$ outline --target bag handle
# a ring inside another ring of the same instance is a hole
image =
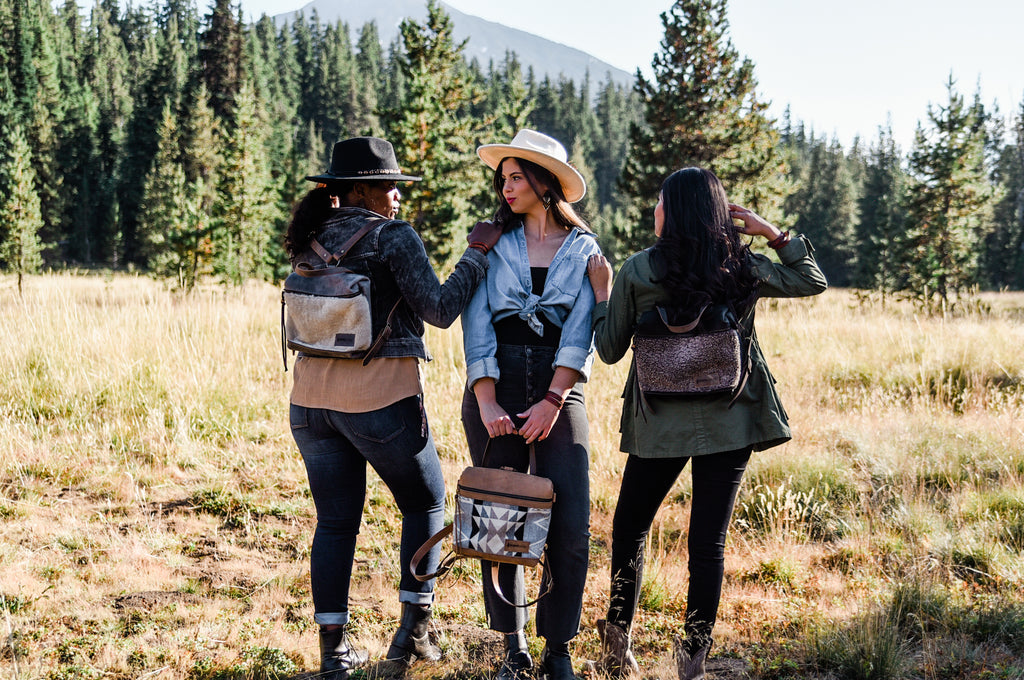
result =
[[[537,464],[535,442],[529,444],[529,465],[528,470],[529,474],[536,476],[537,474]],[[492,439],[488,438],[484,451],[481,457],[481,464],[477,467],[485,467],[485,464],[487,456]]]
[[[671,325],[668,321],[667,317],[667,313],[664,307],[656,307],[662,321],[669,330],[674,333],[685,333],[690,332],[698,326],[703,314],[711,304],[705,304],[700,310],[695,318],[691,323],[680,326]]]

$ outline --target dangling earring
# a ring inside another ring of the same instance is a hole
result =
[[[546,210],[550,209],[551,201],[552,203],[552,198],[550,192],[547,192],[542,198],[542,203],[545,209]]]

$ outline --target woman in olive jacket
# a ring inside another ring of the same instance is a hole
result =
[[[625,356],[642,315],[660,306],[679,319],[693,319],[705,305],[726,305],[736,315],[749,356],[749,374],[739,393],[692,397],[641,396],[633,364],[628,375],[620,426],[620,449],[628,455],[613,522],[611,590],[607,619],[598,623],[602,644],[602,667],[614,676],[639,670],[630,650],[629,632],[641,588],[645,539],[661,503],[688,462],[692,461],[693,494],[688,538],[689,570],[685,639],[675,644],[680,679],[702,680],[722,588],[726,534],[740,482],[751,453],[780,444],[792,438],[787,418],[754,331],[754,309],[758,297],[797,297],[818,294],[828,286],[813,257],[811,244],[803,237],[792,238],[746,208],[729,204],[719,179],[708,170],[687,167],[670,175],[664,182],[654,214],[655,245],[628,258],[612,284],[611,268],[602,256],[593,256],[587,266],[597,303],[593,312],[596,348],[602,360],[611,364]],[[781,259],[781,265],[741,244],[740,234],[765,237]]]

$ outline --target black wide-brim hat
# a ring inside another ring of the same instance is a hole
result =
[[[384,139],[372,137],[357,137],[336,142],[333,148],[330,167],[324,175],[306,176],[305,180],[326,183],[342,180],[375,180],[420,181],[421,177],[404,174],[399,167],[392,144]]]

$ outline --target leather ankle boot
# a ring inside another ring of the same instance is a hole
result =
[[[321,627],[319,633],[321,658],[320,677],[326,680],[347,680],[349,671],[367,662],[369,654],[364,650],[357,650],[352,648],[349,643],[346,624],[336,628],[328,629]]]
[[[529,653],[524,632],[522,630],[505,635],[505,654],[495,680],[525,680],[530,677],[534,665]]]
[[[706,680],[706,659],[710,649],[710,643],[694,643],[691,639],[684,640],[676,636],[674,647],[678,676],[679,680]]]
[[[568,643],[555,643],[547,642],[541,656],[540,663],[540,676],[549,680],[576,680],[573,670],[571,657],[568,648]]]
[[[626,629],[614,623],[602,619],[597,621],[597,628],[601,644],[601,658],[599,664],[601,669],[612,678],[620,678],[633,673],[639,673],[639,667],[631,650],[631,638]]]
[[[419,659],[434,662],[441,660],[441,652],[440,648],[431,643],[429,635],[429,624],[431,616],[431,606],[403,603],[401,623],[392,641],[386,656],[386,660],[402,662],[408,665]]]

